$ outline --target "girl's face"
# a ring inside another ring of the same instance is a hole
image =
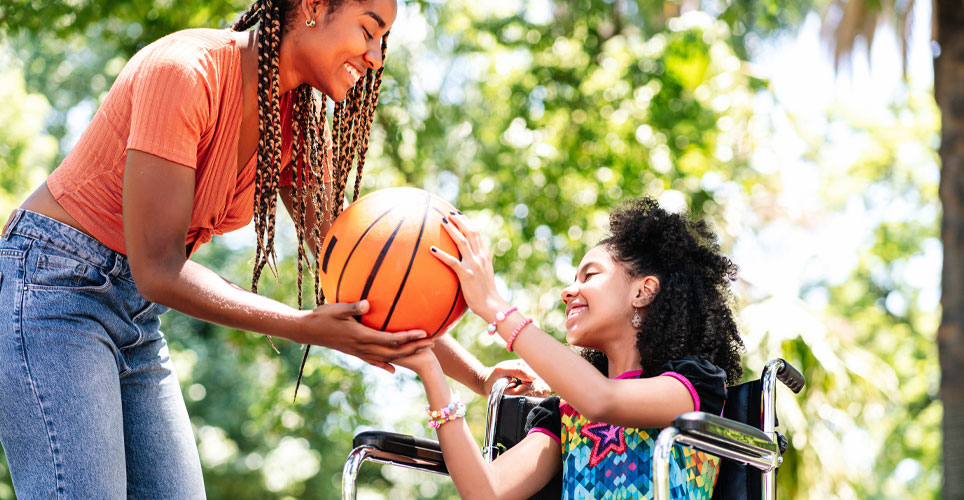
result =
[[[333,12],[328,14],[328,1],[302,0],[296,10],[298,14],[290,31],[284,39],[289,42],[288,64],[296,81],[311,85],[336,101],[342,101],[348,92],[365,74],[368,69],[376,69],[382,66],[381,39],[390,29],[396,17],[397,11],[396,0],[346,0]],[[315,19],[316,25],[312,27],[304,25],[307,19]]]
[[[566,315],[567,341],[572,345],[602,350],[612,341],[626,341],[626,335],[631,335],[635,340],[635,330],[632,326],[632,320],[635,310],[632,304],[639,301],[642,278],[636,279],[629,276],[622,264],[615,261],[605,247],[600,245],[587,252],[580,263],[574,282],[562,291],[562,298],[566,306]]]

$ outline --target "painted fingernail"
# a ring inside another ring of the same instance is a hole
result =
[[[457,214],[462,215],[462,212],[460,211],[457,212],[459,213]]]
[[[443,223],[448,224],[449,222],[447,218],[443,217],[442,219]]]
[[[434,246],[430,247],[430,249],[432,252],[437,252],[437,248]]]

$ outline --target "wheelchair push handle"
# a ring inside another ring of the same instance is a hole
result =
[[[777,371],[777,378],[795,393],[799,393],[806,384],[806,380],[802,373],[785,360],[781,359],[779,360],[783,363]]]

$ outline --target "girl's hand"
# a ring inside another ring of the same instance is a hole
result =
[[[438,366],[438,361],[432,349],[429,347],[417,350],[411,355],[394,360],[393,363],[397,365],[411,370],[421,376],[428,371]]]
[[[359,358],[373,365],[394,373],[394,368],[390,363],[399,358],[411,355],[419,350],[432,347],[435,343],[427,337],[426,331],[418,330],[395,332],[385,332],[372,329],[358,322],[355,317],[367,312],[370,306],[366,299],[355,303],[339,303],[322,305],[307,313],[304,343],[322,345]]]
[[[450,216],[443,220],[443,226],[456,244],[461,256],[461,260],[433,246],[431,250],[437,258],[452,269],[460,280],[463,295],[469,308],[487,322],[493,321],[497,313],[508,308],[507,303],[499,295],[496,289],[491,253],[478,232],[469,223],[464,215],[450,212]]]
[[[489,368],[482,382],[485,394],[489,394],[495,382],[499,379],[505,377],[515,378],[506,389],[505,394],[514,395],[524,395],[536,397],[547,397],[551,391],[548,386],[523,360],[515,359],[501,362]]]

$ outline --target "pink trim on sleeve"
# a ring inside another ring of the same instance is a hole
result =
[[[526,434],[538,433],[542,433],[547,435],[554,439],[561,447],[561,438],[548,430],[544,428],[538,427],[534,427]]]
[[[617,379],[638,378],[643,372],[643,370],[642,369],[638,370],[628,371],[614,378]]]
[[[668,376],[676,379],[683,383],[689,391],[693,400],[694,404],[694,411],[700,411],[700,400],[698,395],[695,389],[688,379],[684,376],[676,372],[665,372],[660,374],[660,376]]]

